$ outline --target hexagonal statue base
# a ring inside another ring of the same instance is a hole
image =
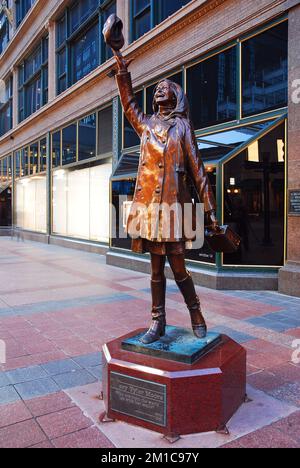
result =
[[[223,429],[244,401],[246,393],[246,352],[244,348],[225,335],[211,337],[215,342],[214,347],[210,338],[206,354],[202,347],[201,356],[191,364],[178,361],[178,353],[174,352],[174,361],[170,355],[170,347],[161,345],[161,354],[154,356],[152,351],[147,355],[145,349],[135,352],[124,348],[128,342],[132,345],[136,336],[140,336],[146,330],[138,330],[128,335],[119,338],[103,346],[104,361],[103,384],[103,395],[106,408],[106,417],[110,420],[119,420],[161,433],[168,438],[176,439],[179,435],[183,435],[213,431],[217,431]],[[175,327],[168,327],[167,334],[177,336]],[[161,357],[167,351],[167,359]],[[190,333],[185,330],[185,334]]]

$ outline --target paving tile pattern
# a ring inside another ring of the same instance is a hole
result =
[[[106,266],[104,256],[28,242],[20,243],[2,236],[0,243],[0,339],[6,342],[6,364],[0,364],[0,447],[110,447],[111,443],[100,430],[65,393],[72,389],[93,385],[99,386],[102,377],[101,348],[104,343],[138,328],[148,326],[151,301],[148,275]],[[205,316],[211,329],[227,334],[246,348],[248,355],[248,383],[275,401],[294,406],[295,411],[293,415],[253,432],[224,446],[236,448],[266,446],[281,447],[299,445],[300,396],[300,363],[291,360],[300,336],[300,299],[284,296],[273,292],[213,291],[197,286]],[[190,327],[189,315],[174,282],[168,283],[168,297],[167,306],[169,323],[180,326]],[[96,399],[91,402],[97,412],[98,404]]]

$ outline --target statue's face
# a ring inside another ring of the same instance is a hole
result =
[[[156,89],[155,93],[154,98],[156,102],[159,106],[171,106],[175,107],[176,103],[176,97],[173,92],[169,83],[165,81],[159,83]]]

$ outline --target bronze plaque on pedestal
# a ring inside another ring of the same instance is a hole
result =
[[[289,193],[289,214],[292,215],[296,216],[300,216],[300,190],[291,190]]]
[[[166,426],[166,409],[167,407],[166,386],[152,382],[127,376],[120,373],[110,372],[110,409],[113,411],[164,427]]]

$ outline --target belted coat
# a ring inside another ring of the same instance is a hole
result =
[[[150,220],[152,213],[142,214],[135,209],[135,205],[144,205],[151,213],[151,207],[166,204],[170,206],[180,206],[183,211],[186,204],[194,205],[188,179],[192,181],[206,212],[216,209],[216,203],[212,188],[199,152],[195,135],[192,125],[188,117],[175,114],[174,118],[167,120],[160,117],[158,113],[147,115],[142,112],[134,95],[130,72],[118,72],[117,81],[121,100],[125,115],[141,139],[141,151],[136,185],[133,203],[127,224],[127,231],[133,238],[138,224],[140,234],[132,242],[132,250],[139,253],[143,251],[143,239],[157,242],[157,236],[151,238]],[[193,240],[186,235],[179,237],[175,229],[171,229],[168,239],[158,239],[162,242],[171,242]]]

